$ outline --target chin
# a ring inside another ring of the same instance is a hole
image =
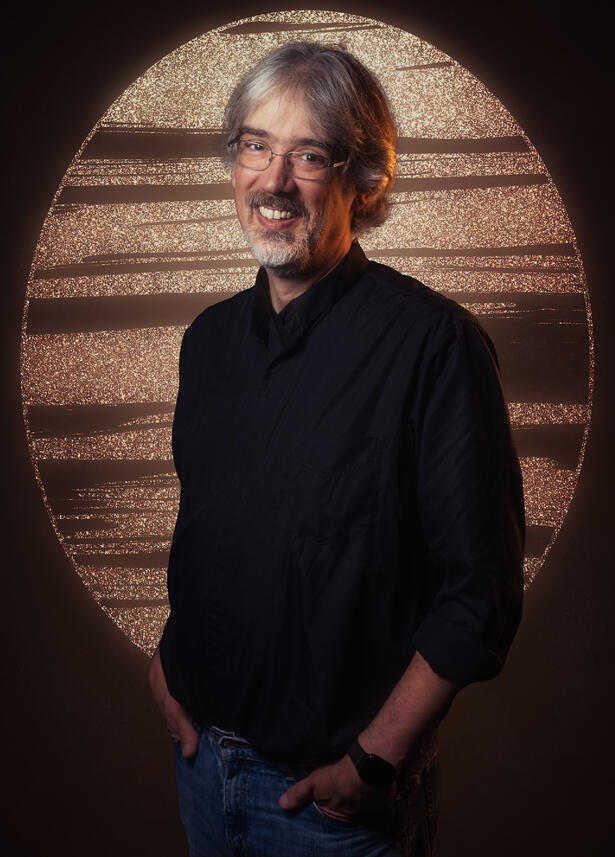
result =
[[[266,238],[254,236],[246,232],[245,237],[256,260],[260,265],[282,277],[292,277],[307,273],[311,266],[313,251],[307,238],[298,241],[289,236],[274,233]]]

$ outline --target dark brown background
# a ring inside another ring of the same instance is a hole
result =
[[[294,4],[238,3],[210,12],[202,2],[93,2],[87,5],[69,2],[17,9],[12,24],[5,18],[3,40],[6,185],[9,191],[2,298],[3,426],[5,445],[2,657],[4,702],[1,844],[8,855],[155,857],[186,854],[175,810],[171,755],[166,732],[147,694],[145,657],[105,618],[74,574],[49,524],[29,461],[20,410],[18,359],[21,315],[30,260],[51,198],[75,150],[106,108],[145,68],[184,41],[230,20]],[[572,11],[553,1],[509,5],[453,2],[357,2],[295,5],[358,12],[402,27],[431,42],[467,67],[502,100],[534,142],[559,188],[575,229],[587,270],[596,327],[597,359],[595,409],[586,461],[570,512],[550,557],[527,595],[524,620],[503,675],[496,681],[467,689],[457,700],[442,732],[442,754],[445,766],[442,827],[443,857],[603,855],[615,845],[612,829],[613,775],[612,679],[613,529],[612,451],[614,318],[609,303],[610,278],[608,220],[612,205],[611,107],[607,100],[607,27],[602,8],[587,2]]]

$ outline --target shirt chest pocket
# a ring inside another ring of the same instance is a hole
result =
[[[294,533],[309,536],[318,541],[353,537],[367,531],[377,496],[377,466],[380,443],[377,437],[344,432],[334,433],[305,429],[293,445],[285,460],[286,495],[289,501],[290,525]]]

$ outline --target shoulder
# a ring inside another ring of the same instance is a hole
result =
[[[220,300],[215,300],[206,307],[191,323],[185,331],[184,338],[191,341],[199,340],[204,334],[212,335],[217,329],[225,329],[242,315],[252,305],[254,287],[248,287]]]
[[[404,326],[413,338],[419,336],[428,338],[441,346],[447,343],[451,344],[462,338],[483,342],[493,351],[493,345],[476,317],[462,305],[409,275],[404,274],[389,266],[370,261],[363,277],[366,290],[376,303],[387,309],[385,314]]]

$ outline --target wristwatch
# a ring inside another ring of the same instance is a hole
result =
[[[348,750],[348,755],[353,763],[359,775],[364,782],[370,786],[379,789],[389,788],[397,777],[397,772],[394,766],[389,762],[377,755],[366,753],[361,746],[357,737]]]

